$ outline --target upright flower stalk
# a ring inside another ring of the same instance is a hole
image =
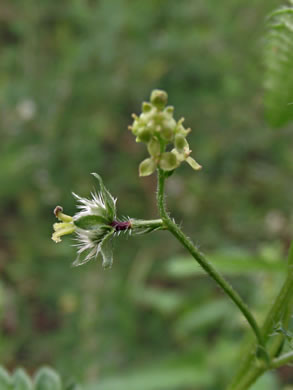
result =
[[[188,251],[210,277],[218,284],[237,306],[246,319],[254,333],[259,344],[259,355],[263,357],[268,361],[268,355],[265,348],[265,343],[258,325],[252,313],[239,295],[233,288],[194,245],[190,239],[186,236],[175,222],[170,217],[165,208],[164,190],[166,175],[161,169],[158,169],[158,183],[157,198],[159,211],[163,221],[167,227],[167,228]]]
[[[149,156],[139,164],[139,176],[147,176],[157,171],[157,204],[160,218],[153,220],[142,220],[131,218],[118,219],[116,205],[117,201],[105,187],[101,178],[98,174],[94,173],[94,177],[98,180],[100,191],[91,193],[91,198],[85,198],[74,194],[79,211],[72,217],[63,213],[63,209],[58,205],[53,212],[60,222],[53,225],[54,231],[52,238],[55,242],[60,242],[63,235],[72,234],[76,235],[77,257],[73,265],[81,265],[101,255],[103,267],[108,268],[112,266],[113,260],[112,242],[115,237],[121,233],[137,235],[149,233],[158,230],[167,230],[173,235],[235,304],[248,322],[255,336],[255,341],[250,344],[248,352],[244,358],[240,368],[232,380],[228,390],[246,390],[261,375],[267,370],[279,367],[293,361],[293,355],[292,351],[280,356],[276,356],[281,352],[285,335],[278,333],[269,344],[268,340],[277,324],[281,322],[281,328],[285,333],[290,320],[293,289],[293,245],[289,255],[288,275],[262,326],[258,324],[254,316],[246,304],[234,289],[197,248],[170,216],[165,203],[165,181],[183,162],[187,162],[196,172],[202,167],[191,156],[191,151],[186,138],[191,130],[183,126],[183,118],[176,121],[174,117],[174,107],[167,105],[168,96],[165,91],[155,90],[151,93],[150,102],[142,103],[142,111],[140,115],[133,114],[133,123],[129,128],[135,137],[137,142],[145,143]]]

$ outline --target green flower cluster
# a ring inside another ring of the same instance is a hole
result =
[[[139,117],[133,113],[133,125],[128,127],[136,137],[136,142],[144,142],[147,146],[150,157],[142,161],[139,166],[139,176],[147,176],[153,173],[158,166],[165,171],[172,171],[178,167],[185,160],[193,169],[198,170],[202,168],[190,155],[191,151],[187,142],[186,137],[192,129],[187,129],[183,127],[184,117],[177,121],[173,118],[174,106],[167,106],[168,95],[165,91],[159,90],[153,90],[150,97],[150,102],[143,102],[142,107],[142,112]],[[170,144],[174,147],[171,151],[167,151],[167,146],[169,150]]]

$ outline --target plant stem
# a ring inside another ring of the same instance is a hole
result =
[[[267,371],[268,367],[263,363],[265,362],[258,362],[258,365],[253,367],[248,371],[246,376],[238,383],[233,387],[233,390],[246,390],[262,375]],[[276,369],[292,362],[293,362],[293,351],[291,351],[279,357],[272,360],[269,367],[271,369]]]
[[[271,368],[278,368],[282,366],[290,363],[293,362],[293,351],[291,351],[283,355],[278,358],[274,359],[271,364]]]
[[[264,373],[267,369],[267,366],[264,364],[259,362],[258,361],[259,365],[251,367],[244,378],[244,379],[237,383],[233,388],[233,390],[247,390],[260,376],[264,374]]]
[[[132,218],[131,223],[132,228],[138,228],[149,229],[147,228],[156,229],[166,229],[162,219],[146,220],[141,220],[133,219]]]
[[[269,350],[270,356],[273,358],[277,358],[278,356],[281,352],[286,338],[285,334],[281,333],[280,334],[276,336],[273,340],[272,345],[270,345]],[[292,300],[292,296],[288,304],[281,321],[282,327],[285,331],[288,329],[290,323],[291,317],[293,298]]]
[[[293,246],[291,243],[288,259],[288,272],[287,277],[267,315],[261,330],[265,342],[267,340],[275,325],[282,319],[283,326],[287,329],[290,318],[291,309],[290,304],[293,293]],[[255,382],[258,377],[265,371],[255,366],[256,360],[254,359],[256,348],[255,342],[253,343],[243,361],[239,370],[228,388],[230,390],[238,390],[247,389],[247,386]],[[277,337],[269,348],[269,353],[271,358],[274,358],[281,346],[283,339],[282,335]]]
[[[257,323],[252,313],[239,295],[233,288],[203,255],[185,235],[173,220],[169,216],[165,208],[165,198],[164,194],[165,188],[165,173],[159,167],[158,172],[158,183],[157,198],[160,215],[167,228],[181,243],[190,253],[194,258],[209,275],[224,291],[233,301],[242,313],[250,325],[255,335],[262,350],[265,352],[265,343]]]
[[[289,301],[293,293],[293,284],[292,279],[290,275],[288,275],[277,297],[276,297],[275,301],[268,314],[262,328],[262,333],[265,341],[267,340],[273,328],[278,322],[286,309]]]
[[[246,375],[241,382],[236,385],[233,389],[238,390],[247,390],[260,376],[264,374],[265,370],[266,372],[268,368],[263,362],[258,362],[258,365],[249,370]],[[276,369],[280,367],[290,363],[291,362],[293,362],[293,351],[291,351],[283,355],[278,358],[272,360],[269,367],[271,369]]]

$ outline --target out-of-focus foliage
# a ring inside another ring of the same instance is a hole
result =
[[[33,380],[23,369],[17,369],[11,376],[4,368],[0,366],[0,386],[1,390],[82,390],[77,384],[72,383],[67,385],[63,384],[60,377],[58,373],[48,367],[44,367],[38,370],[35,374]]]
[[[140,101],[147,99],[153,87],[168,90],[170,104],[176,106],[175,117],[186,116],[186,126],[193,128],[188,143],[204,169],[195,175],[184,165],[168,181],[168,205],[185,230],[220,266],[260,319],[271,301],[282,277],[283,261],[292,235],[293,205],[291,178],[293,174],[292,133],[288,127],[276,133],[263,122],[262,58],[265,17],[280,3],[275,0],[224,0],[217,2],[210,0],[149,0],[145,1],[109,0],[41,0],[2,0],[0,4],[0,205],[1,232],[0,237],[0,325],[1,363],[11,370],[22,365],[32,373],[43,364],[53,365],[63,377],[108,389],[137,388],[137,378],[141,379],[140,389],[188,389],[223,389],[239,359],[237,350],[247,325],[234,307],[196,267],[189,275],[190,262],[175,260],[186,257],[185,253],[167,232],[158,232],[148,237],[122,238],[116,245],[114,267],[106,272],[98,262],[79,268],[70,268],[76,252],[69,238],[57,246],[51,239],[54,207],[60,203],[71,216],[75,212],[72,191],[86,197],[95,185],[89,172],[100,172],[111,193],[119,198],[119,214],[140,218],[156,218],[155,193],[155,177],[138,179],[138,163],[147,156],[143,147],[135,142],[127,127],[131,122],[130,113],[140,111]],[[274,372],[254,388],[279,390],[279,383],[292,384],[292,371],[283,368],[279,377]]]
[[[265,64],[266,68],[265,85],[267,92],[265,98],[265,102],[268,120],[274,126],[281,126],[293,119],[293,78],[292,74],[293,60],[293,2],[292,5],[287,7],[285,6],[272,13],[269,18],[268,29],[265,48]]]

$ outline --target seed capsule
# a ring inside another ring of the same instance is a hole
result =
[[[174,170],[179,164],[179,163],[176,156],[173,152],[167,152],[163,153],[159,164],[161,169],[168,171]]]
[[[155,170],[156,169],[156,165],[155,161],[151,158],[147,158],[140,163],[139,168],[139,176],[148,176],[152,174]]]
[[[149,153],[152,157],[157,157],[160,153],[160,148],[161,148],[159,140],[156,138],[152,138],[148,144],[147,146]]]

